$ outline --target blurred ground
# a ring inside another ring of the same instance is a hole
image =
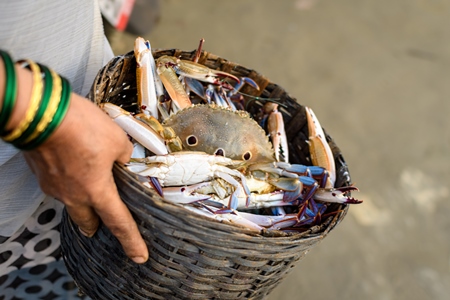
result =
[[[354,196],[365,200],[364,204],[351,207],[348,216],[322,243],[311,251],[267,299],[393,299],[398,300],[449,299],[450,295],[450,131],[450,2],[442,0],[348,0],[222,1],[171,1],[161,1],[161,16],[159,24],[146,37],[154,48],[177,48],[194,51],[200,38],[205,38],[205,50],[258,71],[283,87],[302,104],[310,106],[343,151],[354,182],[362,191]],[[110,38],[115,54],[121,54],[132,50],[135,35],[114,33]]]

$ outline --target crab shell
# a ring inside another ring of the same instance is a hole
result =
[[[265,132],[256,121],[251,118],[247,112],[243,111],[232,111],[228,109],[213,105],[194,105],[178,112],[164,121],[163,126],[168,126],[172,128],[181,140],[183,145],[183,149],[189,151],[198,151],[205,152],[209,154],[221,155],[236,160],[244,160],[250,163],[255,162],[270,162],[275,161],[273,148]]]

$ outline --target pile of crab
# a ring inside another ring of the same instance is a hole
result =
[[[100,104],[103,110],[128,133],[134,143],[134,152],[126,168],[137,175],[143,185],[153,189],[163,198],[174,203],[181,204],[191,211],[221,221],[227,221],[257,230],[274,229],[287,231],[298,230],[320,223],[329,203],[357,204],[363,202],[349,196],[349,192],[358,189],[354,186],[335,188],[336,171],[332,153],[319,122],[311,109],[306,107],[309,135],[309,143],[312,166],[289,164],[288,159],[289,155],[283,120],[276,103],[269,101],[264,105],[265,116],[259,124],[243,109],[240,89],[245,83],[259,90],[258,85],[249,78],[239,78],[227,73],[211,69],[198,63],[203,41],[202,39],[192,62],[168,56],[161,56],[155,62],[149,42],[137,37],[134,50],[137,64],[138,112],[129,112],[111,103]]]

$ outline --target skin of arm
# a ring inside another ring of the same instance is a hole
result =
[[[90,237],[95,233],[99,224],[99,218],[119,240],[126,254],[137,263],[144,263],[148,258],[148,249],[138,230],[137,226],[130,213],[120,198],[112,174],[112,168],[115,161],[122,164],[129,161],[133,148],[124,131],[94,104],[88,100],[72,92],[69,108],[65,117],[60,125],[45,142],[35,149],[23,153],[28,164],[38,180],[42,191],[64,203],[71,218],[79,227],[80,231],[85,235]],[[25,114],[30,98],[32,86],[32,73],[16,65],[18,88],[17,100],[6,128],[9,131],[16,127]],[[0,59],[0,107],[2,107],[5,81],[4,63]]]

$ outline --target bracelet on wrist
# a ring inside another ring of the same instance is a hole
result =
[[[17,78],[14,63],[7,52],[0,50],[0,54],[5,66],[5,88],[3,104],[0,111],[0,137],[5,141],[11,143],[16,147],[23,150],[32,150],[45,142],[61,123],[66,115],[68,109],[72,91],[69,81],[44,65],[38,64],[30,60],[24,60],[18,61],[21,67],[27,68],[32,72],[33,84],[29,104],[24,117],[15,128],[9,131],[5,129],[14,108],[17,96]]]
[[[33,120],[29,125],[27,129],[17,138],[11,142],[16,147],[20,148],[20,145],[27,141],[32,139],[32,137],[36,135],[36,131],[41,121],[41,118],[47,113],[47,109],[50,104],[50,97],[52,94],[53,83],[53,79],[52,75],[50,71],[47,67],[37,64],[40,69],[41,73],[44,83],[44,87],[43,91],[40,105]],[[22,66],[31,69],[29,65],[24,65]]]
[[[27,60],[26,62],[29,66],[33,74],[33,85],[32,89],[30,102],[27,110],[25,116],[16,128],[2,136],[3,140],[7,142],[12,142],[21,136],[33,121],[39,108],[41,102],[43,90],[43,81],[41,76],[41,72],[39,66],[31,60]]]
[[[43,69],[48,73],[48,77],[45,81],[46,86],[48,82],[52,82],[51,87],[49,83],[50,93],[47,99],[48,104],[45,108],[42,115],[41,114],[37,120],[37,123],[33,131],[29,136],[25,136],[20,143],[14,143],[15,146],[19,148],[23,148],[26,144],[32,141],[42,134],[54,117],[54,116],[57,111],[59,104],[61,100],[62,84],[61,77],[52,70],[44,66],[40,65],[41,69]]]
[[[17,76],[12,58],[10,56],[6,51],[0,50],[0,56],[4,63],[5,75],[5,86],[3,98],[3,104],[0,110],[0,135],[5,135],[5,128],[7,124],[10,119],[11,115],[17,96]]]
[[[55,130],[59,126],[66,115],[70,100],[72,90],[71,89],[70,84],[67,79],[60,76],[62,85],[60,100],[56,111],[48,125],[35,139],[17,148],[24,150],[31,150],[37,147],[43,143]]]

